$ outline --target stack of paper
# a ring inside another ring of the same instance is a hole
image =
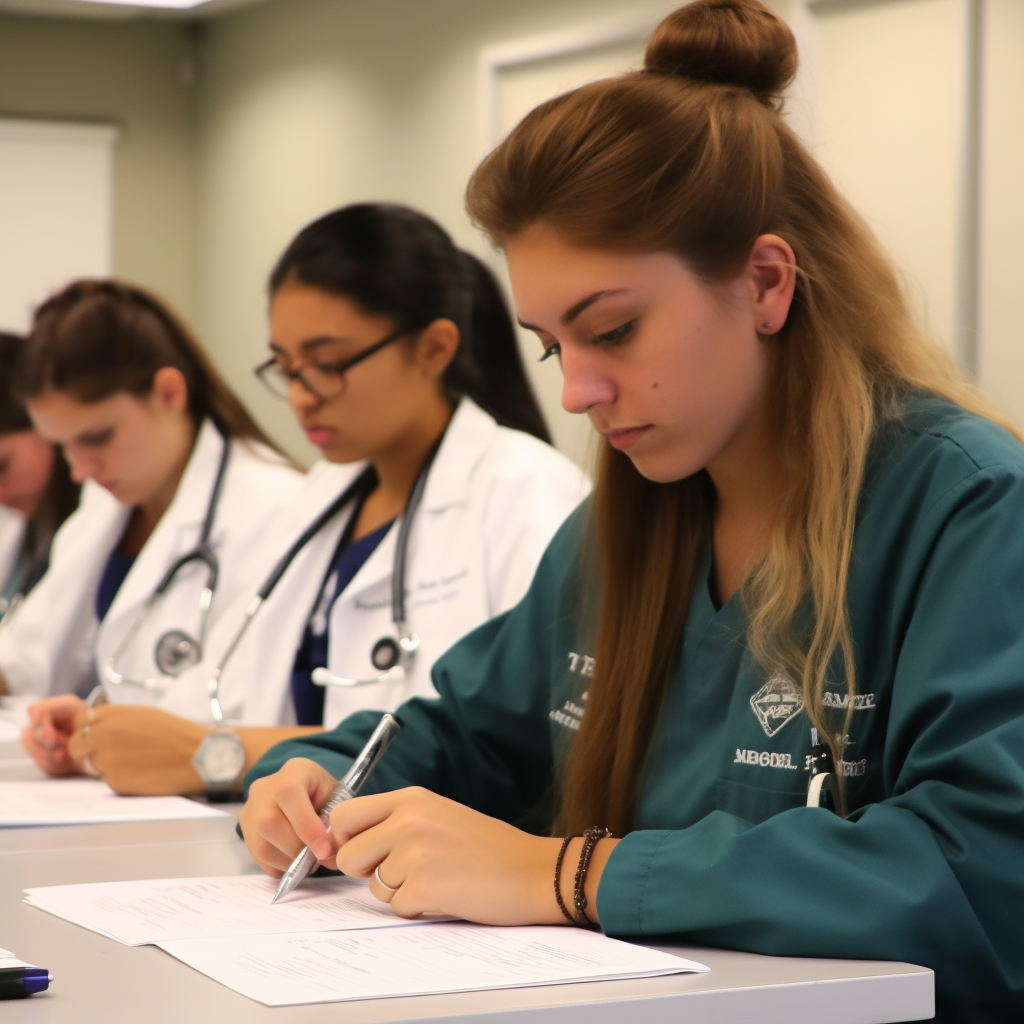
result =
[[[164,940],[377,928],[429,922],[438,918],[410,922],[395,916],[388,906],[371,896],[365,880],[337,877],[308,879],[283,902],[270,904],[278,883],[263,875],[79,884],[25,889],[27,903],[128,945],[156,944]]]
[[[151,821],[217,817],[227,816],[225,811],[178,796],[140,797],[124,797],[117,794],[102,780],[87,778],[21,781],[0,781],[0,827]]]
[[[247,997],[272,1006],[644,977],[708,969],[702,965],[655,950],[564,927],[491,928],[437,917],[409,921],[398,917],[369,894],[366,881],[348,878],[309,879],[281,904],[269,903],[277,883],[263,875],[102,883],[26,889],[27,903],[130,945],[153,943],[183,962]]]
[[[705,966],[659,951],[611,939],[598,933],[565,927],[520,927],[496,928],[460,922],[434,924],[427,928],[252,936],[215,940],[203,939],[161,942],[158,946],[202,973],[248,997],[269,1006],[500,989],[603,980],[618,980],[709,970]]]
[[[27,967],[31,968],[37,965],[28,963],[18,958],[16,954],[10,951],[0,948],[0,969]]]

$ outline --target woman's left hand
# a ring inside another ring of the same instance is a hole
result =
[[[331,832],[338,845],[337,867],[349,875],[370,878],[370,893],[391,905],[397,915],[411,918],[427,912],[450,914],[466,920],[493,925],[565,924],[554,895],[554,870],[561,839],[534,836],[423,789],[410,788],[341,803],[331,814]],[[602,840],[595,849],[587,879],[590,918],[596,922],[596,891],[604,865],[617,839]],[[562,876],[562,896],[571,907],[572,886],[581,843],[577,838],[567,851]]]
[[[191,764],[191,759],[207,731],[204,726],[152,707],[123,705],[104,705],[94,708],[82,708],[75,722],[75,731],[67,746],[72,757],[90,766],[119,794],[133,795],[197,794],[205,790],[204,783]]]

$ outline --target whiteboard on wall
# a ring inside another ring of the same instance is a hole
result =
[[[106,277],[112,273],[113,225],[113,160],[118,131],[112,126],[0,118],[0,329],[24,332],[29,326],[33,311],[44,299],[72,279],[85,276]]]

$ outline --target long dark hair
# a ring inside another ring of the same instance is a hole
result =
[[[23,403],[16,394],[13,387],[18,363],[27,343],[22,336],[0,331],[0,435],[34,430],[33,425]],[[30,535],[35,529],[51,535],[76,508],[79,500],[80,488],[71,478],[69,467],[59,448],[55,448],[53,465],[47,488],[37,511],[29,525]]]
[[[16,374],[15,391],[25,401],[51,390],[65,392],[86,403],[98,402],[122,391],[142,397],[151,394],[155,372],[165,367],[173,367],[182,372],[188,388],[189,414],[198,425],[207,416],[228,436],[251,439],[275,447],[231,390],[182,320],[155,296],[136,286],[113,280],[80,280],[71,284],[45,302],[38,310]]]
[[[503,425],[519,429],[550,443],[550,435],[523,366],[511,317],[500,287],[490,270],[477,258],[457,248],[447,233],[432,219],[405,206],[364,202],[333,211],[305,227],[286,249],[269,277],[270,296],[290,279],[352,299],[367,313],[390,316],[397,327],[415,332],[438,319],[451,319],[461,332],[458,350],[445,372],[442,383],[452,402],[466,395]]]

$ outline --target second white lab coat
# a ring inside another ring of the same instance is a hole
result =
[[[0,668],[13,694],[40,696],[69,692],[87,693],[97,679],[100,665],[115,651],[171,563],[197,544],[223,449],[224,440],[210,421],[200,427],[190,458],[171,503],[134,562],[102,623],[98,622],[95,609],[96,591],[109,557],[124,532],[132,510],[90,480],[84,485],[79,508],[58,530],[52,546],[50,567],[0,634]],[[253,578],[262,569],[265,529],[301,486],[304,477],[270,449],[249,441],[234,440],[210,539],[211,545],[220,560],[220,573],[209,617],[211,631],[221,613],[253,588]],[[182,629],[195,635],[200,623],[199,596],[207,576],[205,565],[194,562],[180,572],[115,668],[133,679],[160,676],[154,657],[157,640],[169,629]],[[107,686],[108,700],[159,704],[162,695],[134,686]]]
[[[346,689],[328,688],[323,722],[328,728],[355,710],[370,708],[391,710],[413,695],[433,695],[429,669],[444,651],[473,628],[515,605],[526,592],[542,553],[562,522],[590,490],[583,471],[553,448],[520,431],[504,429],[468,399],[461,400],[433,464],[410,534],[406,578],[406,610],[409,626],[422,640],[408,679]],[[290,679],[296,652],[348,517],[344,513],[316,536],[292,563],[227,664],[220,683],[222,701],[230,718],[251,725],[294,724]],[[337,674],[363,679],[377,674],[370,660],[371,648],[379,638],[396,635],[392,620],[391,581],[398,529],[395,524],[333,605],[329,619],[329,669]],[[360,474],[366,464],[342,465],[320,462],[310,471],[304,488],[281,519],[281,551]],[[223,617],[208,648],[212,659],[183,676],[161,704],[165,709],[198,720],[210,720],[206,684],[216,660],[235,634],[248,600],[244,598],[234,612]]]
[[[5,506],[0,505],[0,595],[3,592],[17,561],[25,535],[26,521],[23,515]]]

